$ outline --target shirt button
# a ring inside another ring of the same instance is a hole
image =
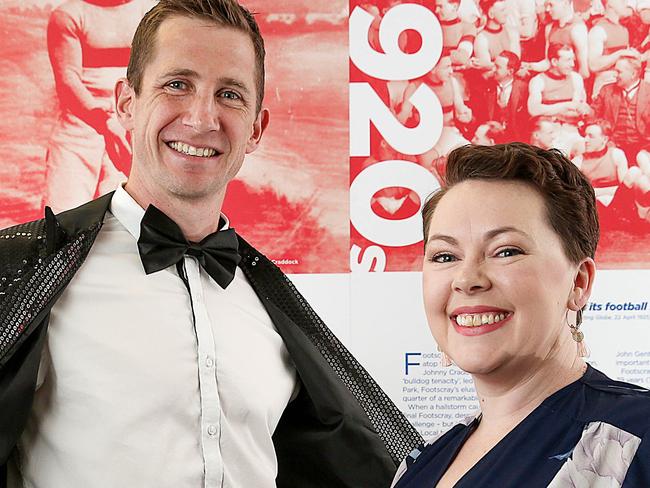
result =
[[[215,426],[213,425],[209,425],[207,429],[207,431],[210,436],[214,436],[216,434],[217,430]]]
[[[206,365],[206,367],[210,368],[214,366],[214,361],[211,357],[207,357],[205,365]]]

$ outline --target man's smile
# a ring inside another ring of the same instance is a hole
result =
[[[212,157],[220,153],[216,149],[208,147],[197,147],[178,141],[171,141],[166,143],[168,147],[182,154],[187,155],[201,157]]]

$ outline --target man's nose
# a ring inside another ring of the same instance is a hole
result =
[[[491,287],[491,282],[486,271],[484,262],[467,260],[466,258],[457,268],[456,273],[452,282],[452,289],[454,291],[470,295],[487,290]]]
[[[183,121],[185,125],[192,128],[198,132],[207,132],[219,130],[220,126],[219,121],[219,110],[217,102],[214,96],[210,95],[197,95],[192,98],[192,99],[186,111]]]

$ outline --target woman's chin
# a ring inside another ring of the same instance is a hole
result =
[[[458,358],[453,361],[457,367],[466,372],[473,375],[484,375],[493,372],[498,366],[495,361],[495,357],[487,358],[482,358],[474,356],[470,357],[466,355],[461,354]]]

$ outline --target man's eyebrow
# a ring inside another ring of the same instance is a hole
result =
[[[179,69],[174,69],[166,72],[161,75],[160,78],[165,78],[178,76],[182,76],[192,78],[198,78],[199,74],[195,71],[191,69],[183,68],[177,68]]]
[[[229,86],[235,87],[248,94],[250,91],[248,87],[247,87],[245,83],[235,78],[227,77],[222,77],[218,79],[220,83]]]
[[[485,233],[484,239],[488,241],[493,239],[499,235],[504,233],[513,232],[524,236],[525,237],[530,237],[527,233],[515,227],[511,226],[504,226],[489,231]],[[434,240],[441,240],[455,246],[458,245],[458,240],[453,237],[443,234],[433,234],[427,239],[427,243],[428,243]]]

